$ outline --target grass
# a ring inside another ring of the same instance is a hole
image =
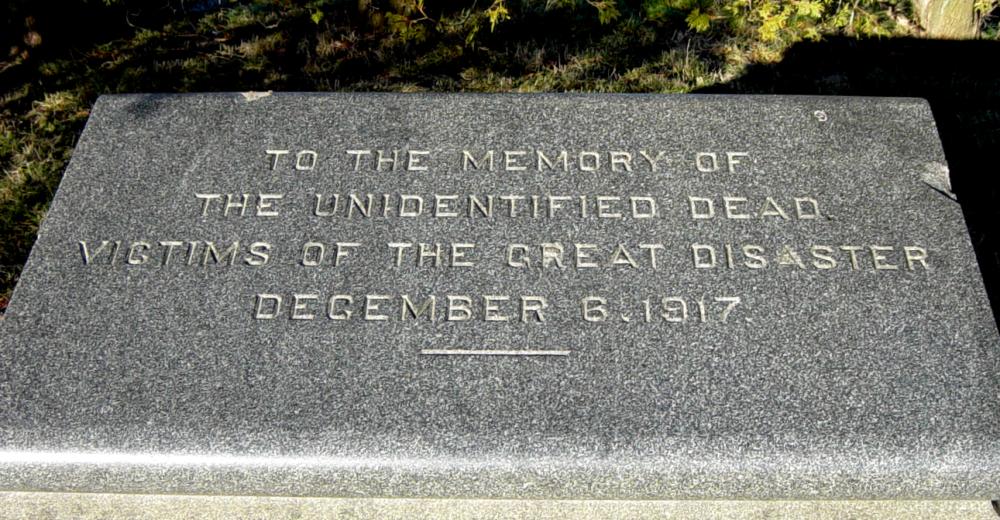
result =
[[[414,24],[404,35],[388,30],[384,19],[359,16],[357,9],[329,9],[317,24],[311,10],[297,3],[257,1],[201,13],[161,10],[139,16],[124,9],[81,3],[74,11],[61,7],[53,19],[26,20],[23,40],[14,38],[9,56],[0,60],[0,310],[2,314],[94,99],[103,93],[275,90],[314,91],[499,91],[688,92],[734,81],[750,67],[778,62],[791,42],[762,42],[728,33],[695,33],[678,24],[652,23],[632,13],[607,26],[599,24],[592,12],[527,11],[489,31],[473,10],[433,24]],[[985,34],[996,39],[997,29],[990,25]]]

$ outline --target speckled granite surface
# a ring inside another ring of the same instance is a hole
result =
[[[914,518],[940,520],[995,520],[996,514],[989,502],[948,500],[938,501],[763,501],[741,500],[680,501],[566,500],[419,499],[153,495],[26,492],[0,492],[0,502],[5,518],[13,520],[99,519],[103,520],[172,519],[228,520],[234,518],[255,518],[299,520],[338,518],[369,518],[382,520],[461,519],[492,520],[517,519],[620,519],[638,520],[655,519],[766,520],[792,518],[815,520],[854,518],[873,519]]]
[[[988,498],[1000,495],[1000,345],[958,204],[950,197],[944,161],[929,107],[914,99],[575,95],[216,94],[111,96],[98,100],[12,300],[0,342],[0,487],[9,490],[394,497],[669,499],[686,498]]]

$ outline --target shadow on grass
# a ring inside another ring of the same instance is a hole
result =
[[[702,93],[736,93],[920,97],[930,101],[951,171],[952,184],[963,210],[996,319],[1000,323],[1000,158],[1000,71],[995,61],[1000,54],[1000,42],[980,41],[942,41],[918,39],[859,40],[851,38],[830,38],[821,42],[797,44],[788,50],[780,64],[752,66],[741,76],[729,82],[698,90]]]

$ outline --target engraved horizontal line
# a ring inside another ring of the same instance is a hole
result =
[[[459,349],[422,349],[420,353],[423,355],[440,355],[463,356],[566,356],[570,355],[570,350],[481,350]]]

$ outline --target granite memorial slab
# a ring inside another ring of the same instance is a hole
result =
[[[994,498],[1000,495],[1000,341],[928,104],[917,99],[632,95],[231,94],[103,96],[97,101],[13,296],[0,336],[0,490],[433,498],[748,499]]]

